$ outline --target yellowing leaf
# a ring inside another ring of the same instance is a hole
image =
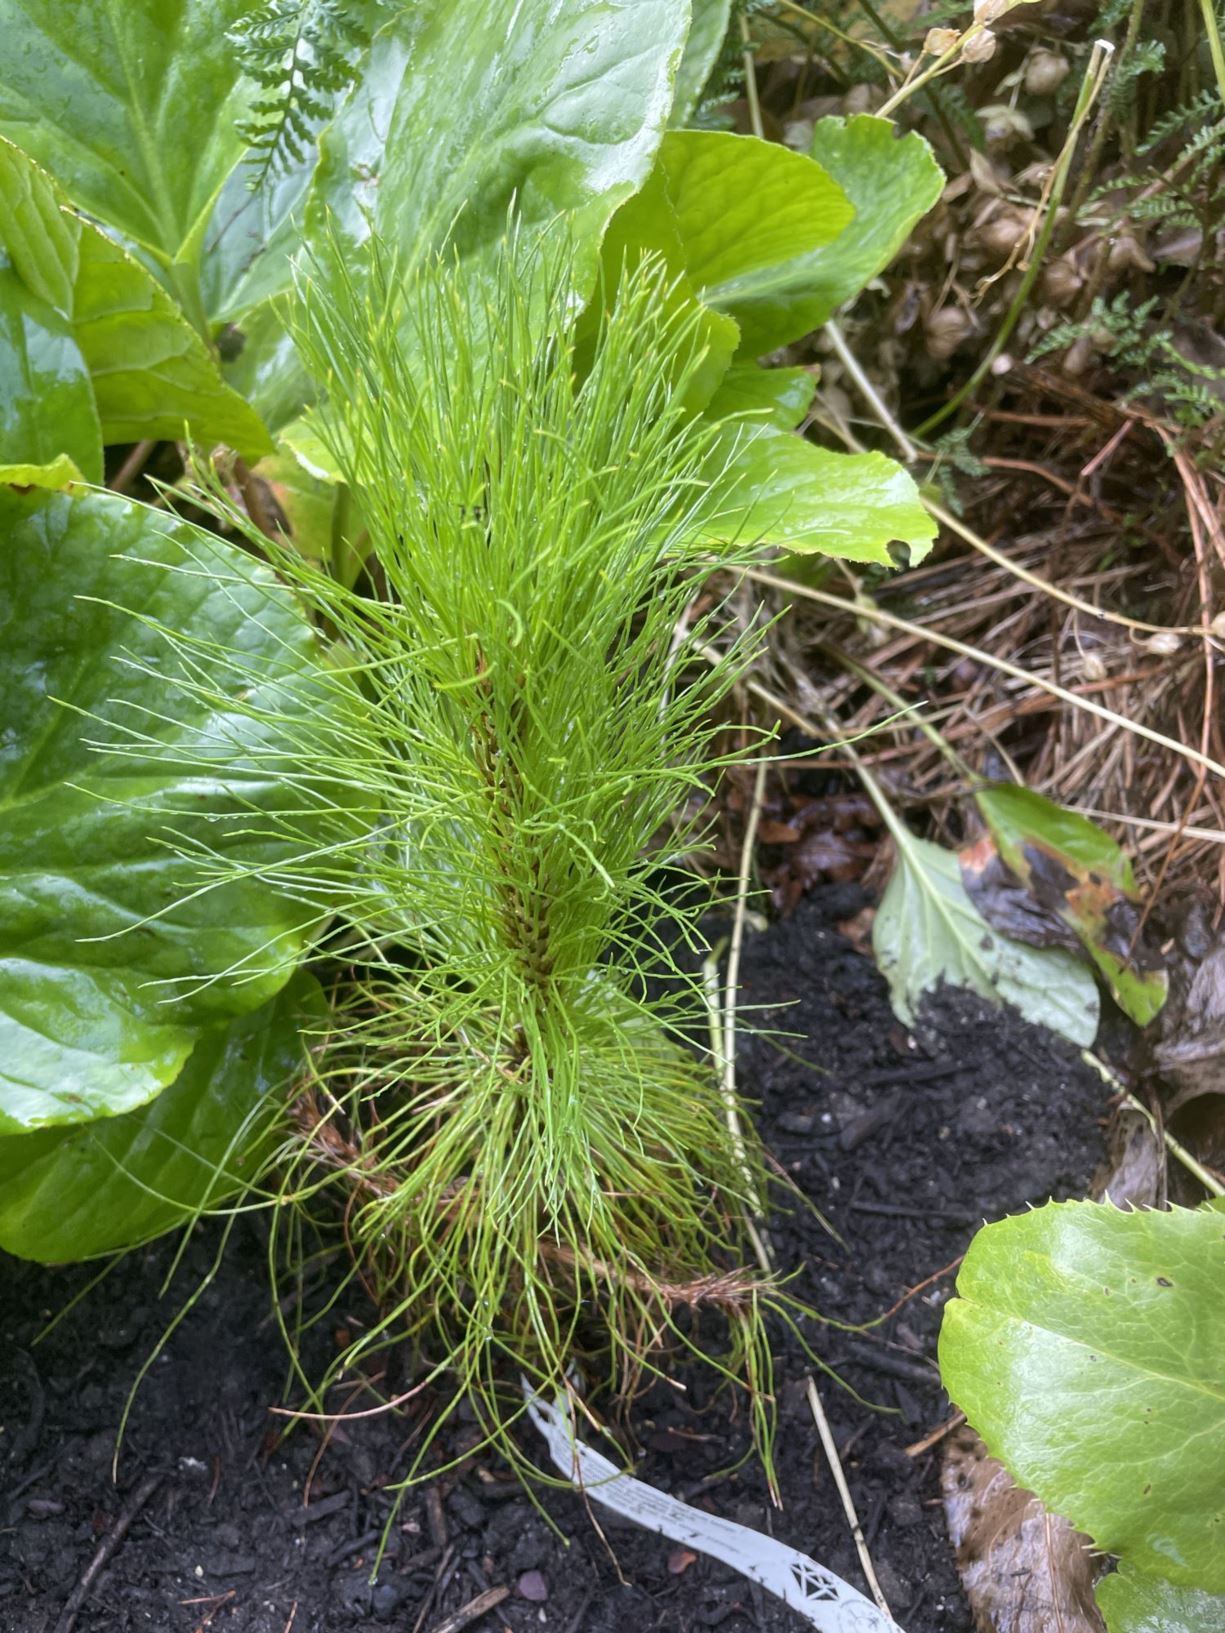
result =
[[[1078,813],[1067,811],[1037,793],[1017,785],[1001,784],[979,790],[974,796],[1000,858],[1034,902],[1036,909],[1081,942],[1103,975],[1121,1008],[1138,1024],[1144,1025],[1163,1007],[1169,980],[1159,956],[1150,949],[1142,936],[1143,914],[1129,859],[1115,841]],[[990,850],[971,855],[966,878],[973,887],[981,884],[992,859]]]

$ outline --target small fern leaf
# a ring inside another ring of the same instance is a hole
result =
[[[369,35],[348,0],[268,0],[226,32],[244,72],[263,91],[237,129],[249,149],[250,185],[254,190],[300,161],[340,95],[351,83]]]

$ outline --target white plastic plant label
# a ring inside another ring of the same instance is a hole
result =
[[[902,1633],[897,1624],[861,1593],[812,1559],[766,1535],[685,1504],[618,1470],[615,1464],[577,1439],[572,1416],[565,1404],[547,1404],[525,1388],[530,1416],[545,1438],[553,1462],[586,1496],[628,1519],[679,1544],[722,1561],[782,1600],[824,1633]]]

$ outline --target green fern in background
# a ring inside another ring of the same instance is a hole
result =
[[[1120,400],[1158,399],[1184,430],[1199,430],[1225,411],[1225,370],[1197,360],[1186,346],[1179,346],[1165,321],[1162,297],[1152,297],[1137,304],[1125,290],[1108,301],[1099,296],[1085,320],[1057,325],[1031,350],[1030,361],[1068,347],[1082,337],[1090,336],[1115,369],[1132,377],[1133,382]]]
[[[249,115],[237,129],[250,148],[253,190],[301,160],[320,123],[330,114],[337,98],[353,80],[362,49],[370,42],[369,7],[359,7],[350,0],[268,0],[226,32],[244,72],[263,89]]]

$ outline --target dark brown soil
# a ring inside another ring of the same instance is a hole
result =
[[[38,1328],[90,1282],[91,1269],[48,1270],[0,1258],[0,1633],[64,1633],[61,1616],[102,1544],[119,1539],[82,1599],[77,1633],[314,1633],[436,1630],[488,1588],[509,1587],[511,1596],[469,1628],[578,1633],[683,1633],[720,1626],[727,1633],[797,1633],[801,1620],[720,1565],[675,1555],[666,1541],[613,1522],[603,1543],[578,1500],[558,1492],[543,1499],[571,1546],[553,1534],[501,1467],[477,1460],[404,1499],[377,1584],[369,1581],[374,1548],[393,1504],[385,1486],[405,1464],[407,1425],[381,1418],[350,1424],[322,1448],[307,1429],[279,1443],[268,1407],[287,1399],[285,1357],[271,1315],[259,1220],[240,1225],[221,1264],[153,1363],[136,1397],[114,1484],[115,1431],[137,1371],[212,1262],[216,1230],[201,1232],[163,1297],[173,1243],[132,1254],[35,1346]],[[881,977],[833,926],[863,902],[852,887],[827,887],[746,948],[746,999],[759,1021],[797,1035],[743,1044],[741,1084],[762,1102],[762,1129],[773,1151],[845,1239],[844,1248],[805,1210],[773,1220],[772,1239],[781,1264],[803,1268],[795,1291],[841,1322],[864,1323],[951,1264],[980,1222],[1047,1197],[1081,1193],[1100,1154],[1104,1089],[1063,1042],[958,993],[941,994],[912,1038],[892,1018]],[[938,1449],[907,1454],[947,1413],[932,1360],[942,1304],[953,1282],[946,1270],[879,1327],[855,1335],[821,1328],[811,1335],[821,1354],[876,1410],[825,1378],[820,1388],[886,1596],[907,1633],[967,1633],[972,1624],[953,1569],[937,1494]],[[688,1393],[659,1389],[633,1415],[643,1479],[788,1541],[862,1587],[855,1551],[804,1400],[804,1360],[782,1334],[778,1359],[780,1511],[770,1508],[757,1470],[717,1478],[743,1446],[744,1426],[704,1377],[682,1369]],[[462,1450],[460,1423],[447,1450]]]

